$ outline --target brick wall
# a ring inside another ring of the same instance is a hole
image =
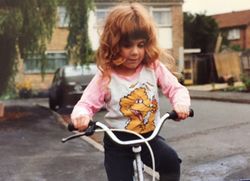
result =
[[[15,80],[18,83],[25,81],[26,81],[30,82],[33,90],[45,90],[49,88],[51,84],[53,77],[53,73],[47,74],[44,77],[44,81],[40,73],[25,73],[24,68],[23,60],[20,58],[19,57],[18,73]],[[53,32],[53,35],[51,40],[48,44],[47,46],[47,50],[52,51],[58,51],[64,50],[67,42],[67,38],[69,31],[65,28],[55,28]]]
[[[230,46],[236,45],[239,46],[244,49],[245,47],[246,36],[246,32],[245,29],[241,29],[240,32],[240,39],[230,40]]]
[[[64,50],[67,42],[67,38],[69,33],[68,29],[64,28],[55,28],[53,32],[52,38],[47,47],[47,50]]]
[[[42,79],[42,77],[40,73],[25,73],[24,71],[24,67],[23,60],[19,58],[18,68],[18,72],[15,79],[16,84],[19,84],[25,82],[29,82],[31,84],[32,90],[38,91],[39,90],[47,90],[50,86],[51,85],[54,74],[52,73],[44,75],[44,79]]]
[[[176,60],[178,60],[179,54],[179,47],[183,47],[183,21],[182,4],[183,0],[172,0],[174,1],[161,1],[168,4],[170,7],[172,12],[173,24],[172,30],[173,36],[173,47],[170,51]],[[45,80],[42,80],[41,75],[39,74],[24,74],[23,62],[20,58],[19,72],[16,81],[19,82],[26,80],[30,81],[34,90],[44,89],[48,89],[52,81],[53,75],[54,74],[46,74],[45,76]],[[52,37],[51,41],[48,43],[47,50],[51,51],[64,50],[67,42],[68,30],[65,28],[55,28]],[[144,1],[145,3],[148,2],[155,3],[155,1],[151,1],[147,0],[149,1]],[[162,2],[160,1],[158,1],[156,2]]]
[[[227,31],[231,29],[243,27],[241,30],[241,36],[240,40],[230,40],[230,45],[240,45],[242,49],[249,49],[250,47],[250,20],[249,22],[250,14],[250,10],[244,10],[242,11],[238,11],[226,13],[219,14],[212,16],[217,22],[221,31]]]
[[[245,35],[246,33],[245,37],[246,35],[245,41],[245,45],[246,49],[250,49],[250,25],[248,25],[246,29]]]
[[[41,75],[39,74],[25,74],[23,77],[25,81],[31,82],[32,90],[48,90],[52,82],[52,81],[54,74],[47,74],[44,76],[44,80],[43,80]]]
[[[240,31],[240,39],[234,40],[230,40],[230,44],[231,46],[234,45],[238,45],[243,49],[245,50],[250,48],[250,26],[245,27],[247,28],[242,28]]]
[[[179,56],[179,48],[182,47],[183,47],[183,19],[182,6],[180,5],[178,6],[173,6],[172,9],[172,14],[173,30],[173,48],[172,52],[175,59],[178,60]]]

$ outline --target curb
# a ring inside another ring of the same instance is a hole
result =
[[[104,152],[104,149],[102,145],[95,141],[91,138],[86,136],[83,136],[79,138],[82,139],[86,141],[91,145],[99,150],[99,151]],[[67,128],[67,124],[68,125],[66,121],[61,117],[61,115],[54,111],[46,107],[40,106],[47,109],[55,116],[56,120],[60,123],[66,128]],[[73,131],[73,133],[77,133],[77,131]]]
[[[250,93],[246,93],[230,92],[223,92],[203,91],[189,90],[190,95],[191,99],[206,100],[218,101],[223,102],[241,103],[246,104],[250,104]]]

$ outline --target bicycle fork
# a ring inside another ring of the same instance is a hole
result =
[[[141,153],[141,146],[139,145],[140,146],[136,145],[138,146],[133,146],[132,149],[135,154],[134,170],[134,177],[135,179],[133,180],[144,181],[143,172],[143,164],[141,158],[140,151]]]

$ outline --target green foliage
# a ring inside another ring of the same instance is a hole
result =
[[[69,33],[67,45],[66,49],[67,48],[69,55],[74,62],[76,64],[80,63],[81,65],[86,64],[87,64],[92,61],[92,57],[93,51],[92,53],[91,44],[88,35],[88,24],[89,12],[94,8],[92,0],[66,0],[63,2],[67,10],[69,19],[70,19],[69,26]]]
[[[0,70],[1,74],[0,79],[0,96],[4,92],[9,84],[15,75],[16,67],[16,63],[15,61],[18,51],[23,59],[30,54],[44,54],[46,49],[46,44],[49,40],[51,38],[54,25],[55,25],[56,17],[57,0],[6,0],[2,2],[1,1],[0,14]]]
[[[245,87],[243,86],[230,86],[224,89],[223,90],[223,91],[228,92],[244,92],[245,91]]]
[[[90,10],[94,8],[92,0],[5,0],[0,2],[0,83],[0,95],[4,93],[4,90],[8,91],[7,87],[10,86],[15,75],[16,69],[16,56],[19,55],[24,59],[30,55],[41,55],[41,68],[43,74],[44,72],[46,61],[45,51],[47,42],[51,39],[52,33],[56,20],[56,9],[58,5],[65,6],[68,12],[68,16],[70,21],[69,26],[69,32],[67,47],[71,59],[75,60],[75,64],[79,63],[82,64],[89,63],[92,59],[92,54],[93,54],[88,36],[88,19]]]
[[[242,50],[240,45],[232,45],[231,48],[233,50],[239,52],[243,51]]]
[[[42,54],[44,53],[46,49],[46,45],[47,41],[51,38],[54,25],[55,25],[56,19],[56,11],[57,5],[56,0],[22,0],[20,7],[20,9],[22,13],[23,22],[23,26],[21,27],[21,31],[19,36],[18,43],[20,51],[22,57],[26,57],[29,53],[37,53]]]
[[[0,35],[10,36],[17,35],[18,31],[20,31],[21,25],[22,27],[23,19],[21,17],[21,11],[17,9],[13,9],[10,13],[10,11],[3,10],[5,9],[0,9]],[[13,26],[14,25],[16,26]]]
[[[229,40],[228,37],[229,32],[228,29],[223,29],[225,30],[221,30],[222,40],[221,44],[221,48],[222,50],[226,49],[227,50],[231,50],[239,52],[243,51],[242,47],[238,44],[233,44],[232,41]]]
[[[242,81],[248,91],[250,91],[250,76],[244,75],[242,75],[241,78]]]
[[[218,25],[217,24],[215,20],[211,17],[204,14],[196,14],[194,15],[190,13],[184,13],[184,47],[187,48],[201,48],[201,53],[206,53],[213,52],[215,47],[216,41],[219,31]]]
[[[13,75],[16,70],[15,62],[16,58],[16,46],[15,48],[16,42],[16,37],[9,37],[2,35],[0,35],[0,83],[1,81],[0,88],[0,95],[4,92],[7,87],[11,87],[11,85],[13,78],[11,75]]]

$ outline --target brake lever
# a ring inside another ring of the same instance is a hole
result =
[[[78,137],[85,136],[85,132],[80,132],[82,133],[79,133],[69,136],[65,138],[61,138],[63,139],[61,141],[64,143],[70,140]]]

